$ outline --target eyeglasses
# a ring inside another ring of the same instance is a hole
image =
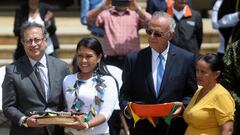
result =
[[[24,44],[28,45],[32,45],[33,41],[35,44],[41,44],[44,38],[35,38],[33,39],[23,40]]]
[[[164,32],[155,31],[149,28],[148,29],[147,27],[146,32],[150,37],[153,33],[154,38],[155,37],[161,37],[165,35],[165,34],[169,32],[162,33]]]

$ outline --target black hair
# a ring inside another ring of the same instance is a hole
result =
[[[221,61],[216,54],[212,53],[208,53],[199,58],[203,60],[210,65],[210,69],[213,71],[222,71],[223,69],[223,64],[222,66]]]
[[[97,56],[102,55],[102,57],[98,66],[97,74],[100,75],[106,75],[110,76],[115,80],[118,92],[119,92],[119,85],[117,79],[111,74],[107,68],[107,67],[104,62],[104,55],[101,43],[95,38],[93,37],[88,37],[81,39],[77,45],[76,52],[77,54],[78,49],[83,46],[84,47],[88,48],[92,50],[96,53]],[[77,67],[79,72],[81,72],[81,70]],[[76,60],[75,63],[77,63]],[[76,56],[75,57],[76,59]]]
[[[96,53],[97,56],[102,55],[102,57],[99,63],[100,64],[96,66],[98,66],[97,74],[102,75],[110,75],[110,74],[106,68],[106,66],[104,62],[104,55],[101,43],[95,38],[93,37],[86,37],[82,39],[81,39],[77,45],[76,52],[77,54],[77,52],[79,49],[79,48],[83,46],[84,47],[88,48],[92,50]],[[79,67],[78,70],[79,71],[80,71]]]

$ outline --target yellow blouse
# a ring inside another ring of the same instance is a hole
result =
[[[194,95],[191,100],[189,104],[186,108],[184,112],[184,119],[188,125],[188,127],[185,133],[185,135],[220,135],[221,133],[221,128],[220,126],[229,120],[234,120],[234,116],[235,104],[233,99],[229,92],[222,86],[218,84],[201,99],[195,104],[197,98],[202,88],[199,88]]]

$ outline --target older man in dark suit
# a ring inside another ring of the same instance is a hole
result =
[[[21,34],[23,46],[27,56],[20,57],[16,62],[6,66],[6,73],[4,81],[2,85],[3,91],[3,106],[2,106],[4,114],[12,123],[10,130],[10,135],[59,135],[63,134],[63,129],[57,126],[39,125],[35,117],[37,116],[32,116],[30,112],[37,111],[58,111],[64,109],[63,101],[63,97],[62,84],[64,78],[69,72],[68,65],[64,62],[57,59],[53,57],[45,55],[45,51],[47,44],[46,40],[45,29],[41,25],[34,23],[24,23],[21,29]]]
[[[123,84],[120,91],[120,106],[122,110],[126,111],[127,106],[130,101],[135,102],[140,102],[148,104],[166,103],[171,102],[175,102],[178,106],[176,110],[173,114],[175,117],[172,121],[171,125],[167,127],[167,125],[162,118],[158,118],[158,123],[156,127],[152,126],[148,120],[141,120],[135,124],[135,128],[132,127],[131,134],[136,135],[180,135],[184,134],[186,126],[184,126],[184,122],[182,118],[177,116],[181,115],[184,108],[189,102],[197,87],[195,76],[195,62],[196,58],[193,54],[175,46],[168,41],[172,38],[174,31],[176,25],[172,17],[166,13],[162,12],[155,12],[152,17],[150,21],[149,25],[146,31],[148,35],[148,41],[150,46],[144,49],[134,53],[129,54],[127,59],[125,63],[125,67],[123,73]]]

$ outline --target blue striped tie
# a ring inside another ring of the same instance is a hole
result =
[[[156,94],[157,95],[158,95],[160,90],[162,79],[164,71],[162,70],[164,70],[163,67],[163,59],[164,59],[162,55],[160,53],[158,57],[159,58],[159,62],[157,70],[157,85],[156,89],[157,87]]]

